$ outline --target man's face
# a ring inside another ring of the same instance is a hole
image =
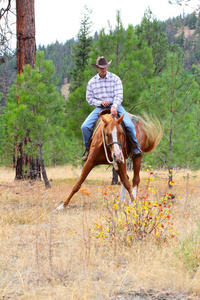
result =
[[[98,73],[99,71],[99,76],[102,78],[104,78],[106,75],[108,67],[104,68],[97,67]]]

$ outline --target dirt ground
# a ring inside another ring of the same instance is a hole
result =
[[[132,247],[127,247],[122,242],[111,243],[105,240],[93,237],[92,232],[98,224],[105,221],[105,208],[103,204],[106,193],[108,197],[120,194],[120,186],[114,186],[109,196],[109,188],[111,180],[111,170],[106,167],[95,168],[83,185],[83,190],[75,195],[65,210],[58,213],[55,208],[65,199],[80,174],[81,170],[66,166],[47,169],[52,188],[46,189],[43,182],[20,181],[14,181],[14,170],[0,168],[0,299],[54,300],[61,299],[123,300],[140,300],[145,299],[172,300],[200,299],[200,246],[199,242],[200,230],[198,226],[200,218],[200,194],[200,172],[192,172],[188,170],[179,170],[174,173],[174,179],[173,192],[175,196],[173,214],[174,231],[178,232],[175,238],[164,243],[156,244],[151,238],[144,241],[134,243]],[[167,173],[161,169],[152,173],[151,187],[157,194],[158,200],[167,190]],[[144,170],[141,174],[140,194],[145,189],[149,172]]]

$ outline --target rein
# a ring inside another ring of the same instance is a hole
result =
[[[111,164],[115,164],[113,163],[114,161],[115,160],[111,161],[109,160],[107,151],[106,147],[106,143],[103,128],[102,130],[103,144],[106,157],[107,161]]]

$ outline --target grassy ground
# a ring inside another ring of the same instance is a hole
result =
[[[0,299],[22,299],[35,300],[62,299],[133,299],[133,296],[141,295],[147,299],[167,299],[171,297],[175,299],[200,299],[200,185],[200,172],[176,171],[174,177],[173,193],[175,197],[173,201],[173,213],[170,218],[173,223],[173,238],[158,242],[150,234],[146,239],[139,241],[134,241],[131,246],[119,239],[112,242],[103,238],[96,238],[93,232],[98,224],[105,222],[106,209],[104,203],[106,198],[119,195],[119,186],[115,186],[110,194],[106,196],[111,180],[111,169],[100,167],[93,170],[83,186],[85,190],[76,194],[63,212],[56,212],[55,208],[65,199],[80,173],[80,169],[73,170],[69,167],[55,167],[47,170],[49,179],[51,179],[51,189],[45,189],[43,182],[15,182],[13,170],[0,168]],[[165,171],[154,171],[149,187],[155,190],[157,199],[167,192],[167,175]],[[149,173],[141,171],[140,195],[145,189]]]

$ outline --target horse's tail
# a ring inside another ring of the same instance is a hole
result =
[[[144,113],[142,118],[140,115],[139,120],[139,125],[142,127],[146,134],[147,138],[145,147],[144,152],[147,153],[152,151],[156,148],[160,141],[162,137],[163,133],[162,127],[160,122],[156,117],[150,118],[151,117]]]

